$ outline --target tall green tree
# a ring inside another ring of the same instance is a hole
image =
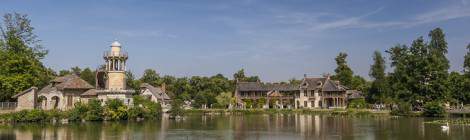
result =
[[[353,73],[353,72],[349,67],[346,60],[348,55],[346,53],[342,52],[338,54],[338,56],[334,59],[336,60],[337,68],[335,69],[335,73],[336,73],[333,77],[333,79],[338,80],[340,81],[342,85],[344,85],[348,87],[352,87]]]
[[[370,70],[369,75],[373,80],[372,84],[368,92],[367,96],[367,100],[372,103],[376,103],[378,102],[383,103],[386,97],[387,97],[388,89],[388,85],[385,72],[386,67],[385,64],[385,59],[379,51],[375,51],[373,57],[373,62],[374,62],[371,66]]]
[[[470,76],[470,44],[468,44],[466,48],[467,48],[467,52],[464,57],[464,65],[463,63],[464,72],[469,78]]]
[[[448,71],[450,66],[449,61],[446,56],[448,52],[447,49],[448,49],[446,40],[445,39],[445,34],[441,28],[437,28],[429,32],[429,36],[431,40],[429,44],[429,54],[428,59],[429,61],[428,66],[429,70],[426,79],[426,84],[428,92],[425,97],[427,101],[442,100],[449,100],[450,96],[448,88],[448,75],[449,75]]]
[[[31,22],[27,16],[19,13],[9,13],[4,15],[2,24],[0,24],[0,60],[2,61],[0,64],[0,101],[4,101],[11,100],[11,96],[33,86],[41,87],[46,85],[52,78],[56,74],[50,69],[46,68],[41,61],[46,56],[47,52],[39,43],[40,41],[34,33],[34,29],[31,25]]]
[[[257,76],[251,76],[247,77],[245,74],[245,73],[244,69],[240,69],[240,70],[236,72],[233,76],[235,81],[239,80],[237,81],[242,82],[256,82],[260,81],[259,77]]]
[[[144,72],[144,73],[140,80],[142,82],[147,83],[153,86],[161,86],[159,85],[163,82],[161,82],[159,74],[154,70],[152,69],[146,69]]]
[[[81,78],[89,83],[89,84],[94,86],[96,84],[95,81],[95,71],[94,71],[89,68],[87,68],[83,69],[80,73],[80,78]]]

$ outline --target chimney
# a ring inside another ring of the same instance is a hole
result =
[[[307,78],[307,74],[304,74],[304,78]]]
[[[164,94],[165,92],[166,94],[166,84],[164,83],[162,83],[161,88]]]

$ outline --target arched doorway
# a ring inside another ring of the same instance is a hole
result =
[[[37,108],[42,109],[47,109],[47,98],[44,96],[39,96],[37,102]]]
[[[53,109],[57,109],[60,101],[60,98],[56,96],[53,96],[51,99],[51,101]]]

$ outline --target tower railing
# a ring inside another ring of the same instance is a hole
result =
[[[109,57],[123,57],[127,58],[128,56],[127,52],[118,52],[106,51],[105,53],[104,51],[103,57],[106,57],[104,58]]]

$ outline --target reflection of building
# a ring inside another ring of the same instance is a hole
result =
[[[75,103],[80,102],[86,102],[90,99],[100,99],[103,103],[109,99],[119,99],[128,105],[132,103],[132,94],[135,90],[127,90],[126,87],[125,77],[127,54],[121,51],[121,45],[117,42],[113,42],[111,46],[111,51],[105,53],[104,58],[106,63],[104,68],[97,71],[96,88],[91,85],[76,75],[72,74],[56,78],[50,82],[51,83],[37,92],[34,88],[32,88],[16,95],[12,98],[18,98],[18,109],[30,109],[34,108],[66,110],[72,108]],[[31,102],[24,102],[29,101]]]
[[[256,104],[265,104],[265,108],[311,108],[342,108],[346,107],[347,100],[347,96],[346,92],[348,88],[342,85],[337,81],[332,80],[327,76],[319,78],[309,78],[305,76],[300,85],[284,84],[272,84],[257,82],[238,82],[235,95],[242,106],[247,107],[260,107]]]

